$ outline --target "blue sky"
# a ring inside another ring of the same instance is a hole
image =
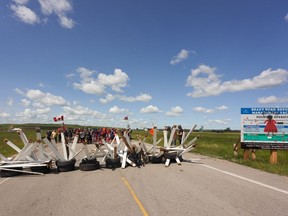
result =
[[[181,124],[185,128],[190,128],[195,124],[206,129],[240,129],[240,107],[287,107],[288,99],[288,1],[284,0],[156,0],[88,0],[82,1],[70,0],[2,0],[0,4],[0,71],[1,75],[0,114],[0,123],[53,123],[53,117],[64,115],[65,123],[97,126],[126,127],[128,122],[134,128],[151,127],[155,125],[162,129],[165,125]],[[129,119],[127,123],[124,119],[126,115]]]

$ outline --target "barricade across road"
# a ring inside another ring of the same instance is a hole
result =
[[[176,162],[179,166],[183,160],[182,156],[186,153],[190,151],[195,147],[195,143],[199,137],[197,136],[186,144],[187,139],[196,127],[196,124],[185,137],[185,133],[182,134],[182,143],[178,146],[171,146],[171,138],[177,130],[173,128],[168,142],[167,131],[163,130],[164,140],[164,146],[157,146],[163,140],[161,138],[157,140],[157,127],[153,127],[153,144],[146,143],[146,137],[142,138],[138,135],[137,140],[131,140],[128,134],[130,131],[117,131],[113,140],[109,142],[103,139],[101,141],[88,146],[87,143],[78,143],[79,135],[76,134],[70,143],[62,131],[61,136],[61,143],[56,143],[54,139],[49,140],[41,137],[41,129],[36,127],[36,142],[29,142],[23,131],[19,127],[12,130],[16,131],[24,145],[22,149],[9,140],[4,140],[8,145],[18,152],[14,157],[7,158],[0,154],[2,160],[0,163],[0,173],[2,177],[8,177],[23,174],[43,175],[49,173],[51,169],[57,169],[58,172],[67,172],[75,170],[75,165],[82,171],[91,171],[103,168],[108,168],[113,169],[120,168],[124,169],[129,166],[134,167],[144,166],[148,163],[164,163],[167,168],[171,162]]]

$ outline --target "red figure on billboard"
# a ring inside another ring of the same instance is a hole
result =
[[[275,132],[278,132],[276,125],[276,121],[273,119],[272,115],[268,115],[267,118],[264,123],[266,124],[265,129],[264,127],[264,132],[267,132],[268,134],[268,138],[271,138],[270,134],[271,132],[273,136]]]

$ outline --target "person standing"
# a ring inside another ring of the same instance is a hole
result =
[[[181,125],[178,125],[177,138],[179,142],[179,144],[180,146],[182,142],[183,130]]]
[[[49,130],[47,130],[46,136],[49,141],[51,142],[51,135],[53,133]]]
[[[56,140],[55,141],[56,144],[57,142],[57,134],[56,130],[53,130],[51,134],[52,139]]]

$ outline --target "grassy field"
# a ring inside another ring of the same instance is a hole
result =
[[[262,170],[268,172],[286,176],[288,176],[288,151],[284,150],[278,151],[278,163],[273,165],[269,163],[270,151],[268,150],[256,150],[256,160],[243,160],[244,149],[240,149],[238,152],[238,156],[234,156],[233,151],[233,144],[236,143],[240,136],[240,133],[232,132],[217,133],[215,132],[203,132],[195,131],[189,136],[188,141],[192,139],[198,135],[200,136],[197,142],[197,147],[192,151],[195,153],[212,157],[216,158],[223,159],[247,166]],[[7,157],[17,153],[12,148],[7,145],[4,140],[7,139],[11,141],[17,145],[22,148],[23,145],[17,133],[13,132],[8,132],[10,125],[6,125],[2,124],[0,127],[0,153]],[[18,127],[22,129],[26,135],[29,141],[36,141],[36,137],[35,128],[40,127],[42,131],[42,136],[44,137],[48,129],[52,130],[57,128],[60,126],[53,124],[49,125],[29,124],[23,125],[14,125],[14,127]],[[138,135],[144,137],[147,133],[147,131],[139,130],[133,130],[132,134],[132,138],[136,139]],[[149,143],[153,143],[151,135],[148,135],[146,141]],[[74,125],[69,125],[68,128],[76,128],[80,126]],[[158,139],[163,136],[163,132],[158,132]],[[163,142],[159,144],[163,146]]]

